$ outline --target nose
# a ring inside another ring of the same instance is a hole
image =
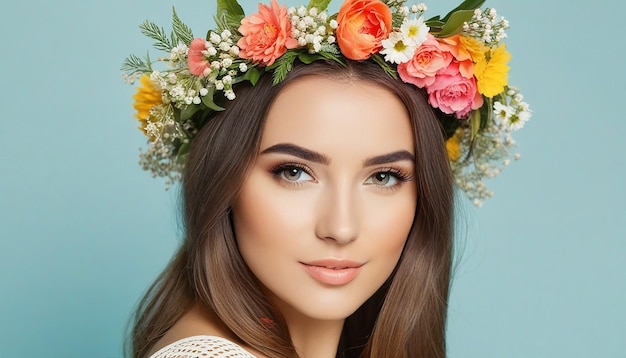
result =
[[[357,239],[359,234],[360,226],[360,210],[358,202],[358,196],[355,189],[346,184],[340,186],[328,187],[322,193],[318,207],[317,223],[315,228],[317,237],[324,240],[331,240],[341,245],[347,244]]]

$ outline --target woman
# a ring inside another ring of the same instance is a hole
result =
[[[453,197],[449,136],[463,130],[462,122],[482,106],[484,93],[473,92],[461,106],[436,99],[414,82],[425,81],[436,87],[442,78],[406,79],[415,72],[401,63],[396,67],[403,80],[395,79],[389,71],[396,69],[392,47],[410,38],[394,39],[390,6],[378,1],[355,0],[344,3],[335,22],[322,15],[324,9],[285,10],[273,0],[271,6],[259,5],[259,13],[241,20],[240,28],[209,34],[207,40],[192,40],[187,51],[170,45],[172,72],[154,74],[137,96],[142,127],[155,147],[172,148],[174,154],[165,166],[155,150],[144,158],[144,166],[176,168],[184,161],[183,200],[186,236],[174,259],[148,291],[138,308],[132,338],[133,357],[193,357],[206,355],[218,357],[445,357],[445,324],[452,250]],[[451,44],[428,38],[439,45],[448,64],[437,73],[451,77],[472,60]],[[308,17],[328,23],[331,35],[299,41],[298,18]],[[163,96],[148,106],[150,86]],[[323,50],[334,43],[335,36],[342,56]],[[361,24],[363,31],[351,32],[349,24]],[[423,23],[407,21],[417,29],[423,31]],[[281,16],[290,16],[296,33]],[[380,52],[393,66],[381,64]],[[177,58],[182,52],[187,61],[182,66]],[[178,91],[179,83],[186,83],[187,91]],[[263,69],[257,75],[247,64]],[[235,42],[231,37],[236,30],[241,35]]]

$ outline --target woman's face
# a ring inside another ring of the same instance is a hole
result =
[[[269,111],[260,146],[260,152],[233,208],[234,229],[241,254],[253,273],[263,285],[270,300],[287,319],[343,320],[365,302],[389,277],[397,263],[413,221],[416,205],[416,194],[413,135],[408,114],[403,104],[393,93],[378,85],[361,81],[335,81],[319,76],[309,76],[288,85],[278,96]]]

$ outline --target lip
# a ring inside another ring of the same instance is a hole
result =
[[[300,262],[311,277],[321,283],[328,285],[338,286],[347,284],[356,278],[360,271],[364,263],[346,260],[339,260],[330,259],[326,260],[320,260],[305,262]]]

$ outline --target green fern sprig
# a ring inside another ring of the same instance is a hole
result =
[[[147,54],[145,60],[133,54],[132,54],[126,58],[121,66],[121,70],[125,72],[130,75],[137,73],[148,73],[153,71],[152,69],[150,60]]]
[[[268,67],[267,69],[273,69],[273,82],[275,86],[280,83],[287,77],[288,73],[292,70],[295,59],[300,55],[300,51],[290,50],[280,57],[273,65]]]
[[[392,78],[397,80],[398,78],[397,72],[378,54],[375,54],[370,57],[383,69],[383,71],[386,73]]]
[[[176,44],[180,42],[184,43],[186,45],[190,44],[194,37],[192,30],[185,24],[181,20],[178,16],[173,6],[172,10],[173,12],[173,29],[172,42]],[[177,39],[179,41],[173,41]]]
[[[148,20],[146,20],[140,25],[141,33],[157,42],[153,43],[155,48],[168,52],[175,46],[172,42],[168,37],[163,28]]]

